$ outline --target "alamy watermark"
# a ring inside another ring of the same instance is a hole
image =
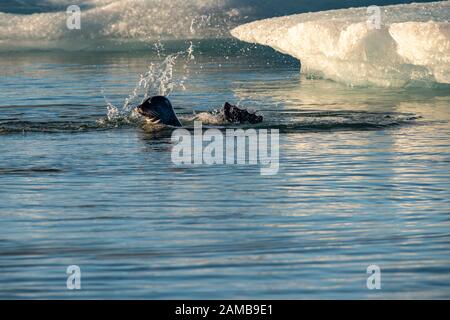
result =
[[[371,265],[367,267],[367,274],[371,274],[370,275],[367,279],[366,285],[369,290],[380,290],[381,288],[381,268],[377,265]]]
[[[80,30],[81,28],[81,10],[79,6],[75,5],[70,5],[66,10],[67,17],[66,21],[66,25],[69,30]]]
[[[220,129],[209,129],[203,132],[202,122],[196,121],[194,124],[194,131],[192,135],[188,129],[177,129],[173,131],[172,136],[173,147],[171,156],[173,164],[180,165],[221,165],[225,164],[230,165],[261,165],[260,171],[261,175],[274,175],[278,173],[279,169],[279,129],[273,129],[269,130],[265,129],[227,129],[225,135]]]
[[[66,270],[67,278],[66,285],[67,289],[72,290],[80,290],[81,288],[81,270],[79,266],[75,265],[69,265]]]
[[[369,27],[369,28],[374,29],[380,30],[381,28],[381,11],[380,7],[376,6],[377,5],[372,5],[367,8],[367,13],[369,16],[367,23]]]

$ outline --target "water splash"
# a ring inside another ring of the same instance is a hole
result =
[[[145,100],[152,96],[157,95],[168,96],[172,93],[174,89],[179,88],[186,91],[185,83],[188,79],[189,71],[188,64],[195,60],[193,43],[189,41],[189,47],[184,51],[180,51],[176,53],[166,56],[162,62],[158,63],[151,63],[148,67],[147,71],[139,76],[139,79],[131,93],[125,99],[121,107],[114,105],[106,96],[103,89],[102,92],[106,103],[107,111],[107,117],[98,121],[100,124],[121,122],[130,123],[135,123],[139,121],[140,117],[134,108]],[[174,77],[174,68],[177,62],[180,57],[185,57],[181,75]],[[159,42],[155,45],[158,49],[158,54],[162,53],[164,48]]]
[[[211,125],[223,125],[227,124],[227,121],[224,114],[223,108],[218,108],[216,109],[211,110],[213,111],[205,112],[201,112],[197,114],[196,114],[188,119],[189,122],[200,121],[204,124]]]

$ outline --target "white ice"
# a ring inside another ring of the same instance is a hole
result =
[[[205,38],[229,37],[229,27],[237,25],[236,21],[245,15],[245,10],[232,9],[229,4],[230,0],[223,1],[211,0],[199,0],[193,1],[177,0],[50,0],[61,5],[78,4],[84,5],[81,11],[81,30],[71,30],[67,28],[67,20],[70,16],[65,11],[55,12],[36,13],[28,15],[0,13],[0,51],[9,50],[32,49],[50,49],[54,48],[70,50],[97,49],[108,49],[108,46],[127,49],[130,43],[143,45],[152,44],[158,40],[200,39]]]
[[[231,34],[242,41],[267,45],[279,51],[300,59],[303,74],[315,75],[350,85],[365,86],[401,87],[406,86],[447,86],[450,82],[450,1],[419,4],[410,4],[379,7],[379,24],[377,24],[377,8],[354,8],[294,15],[262,20],[242,25],[232,30]]]

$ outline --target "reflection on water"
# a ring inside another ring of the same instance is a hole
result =
[[[99,126],[97,120],[105,117],[106,108],[102,92],[118,106],[131,92],[138,77],[156,57],[149,54],[106,54],[90,56],[24,54],[0,60],[4,74],[0,79],[0,233],[0,297],[5,298],[379,298],[448,298],[450,285],[449,165],[450,161],[450,93],[445,91],[353,88],[322,80],[299,79],[297,63],[268,53],[262,59],[256,55],[224,57],[196,54],[196,61],[188,65],[189,76],[184,89],[176,88],[170,98],[181,117],[190,117],[193,113],[213,110],[228,100],[260,110],[265,116],[264,127],[282,129],[280,140],[280,170],[277,176],[260,176],[258,166],[203,166],[177,167],[170,161],[171,131],[146,131],[134,123]],[[382,291],[373,292],[366,289],[366,267],[371,264],[380,265],[382,272]],[[73,264],[80,265],[82,274],[82,291],[66,291],[66,267]],[[184,65],[175,67],[174,75],[185,75]]]

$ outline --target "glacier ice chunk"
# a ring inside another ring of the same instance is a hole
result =
[[[81,11],[81,30],[70,30],[67,26],[66,22],[69,16],[66,11],[48,12],[29,14],[14,14],[0,12],[0,52],[5,51],[43,49],[88,50],[107,50],[114,49],[147,48],[158,40],[177,40],[230,37],[229,30],[231,26],[236,26],[243,13],[239,9],[229,10],[228,1],[206,0],[187,1],[183,0],[85,0],[81,1],[61,0],[46,1],[56,5],[69,5],[73,2],[86,4]]]
[[[370,19],[373,12],[370,8],[354,8],[301,14],[261,20],[239,26],[231,31],[234,37],[247,42],[267,45],[283,53],[288,54],[300,60],[303,73],[316,75],[350,85],[365,86],[399,87],[410,86],[446,86],[450,84],[450,1],[421,4],[406,4],[380,7],[380,25],[376,27]]]

